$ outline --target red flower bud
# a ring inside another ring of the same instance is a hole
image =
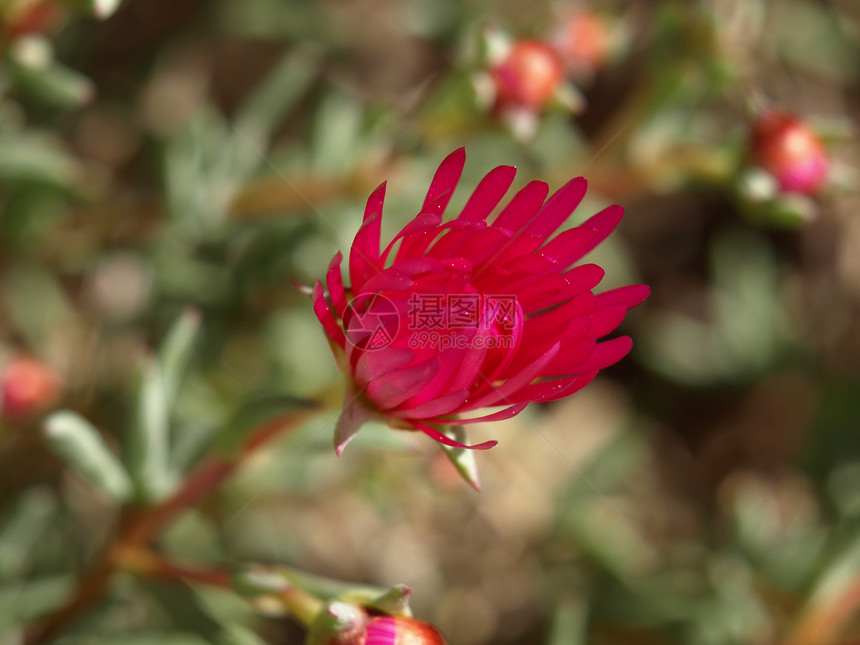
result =
[[[524,40],[516,43],[503,61],[491,71],[495,84],[498,104],[512,104],[538,110],[547,104],[557,91],[563,79],[563,69],[561,61],[555,51],[540,41]]]
[[[350,641],[350,645],[446,645],[446,642],[438,630],[430,624],[411,618],[400,616],[373,616],[370,620],[362,634],[358,636],[356,640]]]
[[[751,141],[751,152],[752,160],[770,173],[783,191],[801,193],[810,195],[816,193],[826,182],[829,164],[826,150],[814,132],[801,120],[791,113],[775,110],[771,110],[760,115],[753,126]]]
[[[2,401],[2,414],[5,419],[20,419],[45,410],[56,400],[60,389],[60,381],[55,372],[41,362],[31,358],[17,358],[6,365],[0,378],[0,397]]]
[[[604,20],[594,13],[587,11],[581,11],[568,17],[557,30],[553,36],[552,43],[565,65],[573,70],[590,71],[598,68],[605,62],[610,48],[609,30]]]

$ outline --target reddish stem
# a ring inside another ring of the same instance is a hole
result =
[[[801,618],[784,641],[784,645],[828,645],[836,642],[849,623],[860,612],[860,577],[850,583],[836,598],[819,606],[812,607]]]
[[[105,594],[115,572],[123,566],[123,559],[130,552],[138,552],[179,512],[194,505],[231,475],[244,458],[285,430],[296,426],[313,411],[305,411],[286,414],[261,424],[250,432],[237,457],[213,456],[196,467],[187,477],[174,495],[157,506],[145,510],[133,517],[118,532],[112,545],[82,579],[68,601],[40,623],[29,629],[24,641],[24,645],[42,645],[54,639],[90,609]],[[182,569],[173,569],[171,575],[181,573]]]

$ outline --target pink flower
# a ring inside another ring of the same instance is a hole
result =
[[[597,342],[620,324],[627,310],[643,301],[650,294],[647,285],[634,285],[593,294],[605,271],[594,263],[572,266],[612,232],[622,217],[622,207],[610,206],[578,226],[553,236],[579,204],[587,189],[582,177],[570,181],[547,200],[548,184],[534,180],[517,193],[489,224],[487,219],[513,183],[516,168],[503,165],[487,173],[457,218],[444,224],[441,219],[466,162],[462,147],[449,155],[438,168],[419,214],[380,253],[380,230],[385,183],[372,192],[349,256],[350,289],[344,286],[339,252],[331,262],[325,282],[316,281],[313,296],[315,310],[342,368],[348,373],[351,387],[336,433],[335,443],[338,455],[368,417],[383,418],[396,428],[422,431],[447,446],[485,449],[495,446],[495,440],[468,447],[443,434],[445,427],[511,418],[532,402],[553,401],[573,394],[593,380],[599,371],[628,354],[633,341],[627,336]],[[488,407],[504,407],[499,411],[466,419],[463,415]]]

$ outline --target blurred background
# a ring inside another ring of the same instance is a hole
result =
[[[439,626],[452,644],[833,645],[860,642],[860,207],[856,137],[860,97],[860,6],[852,0],[557,1],[301,0],[0,0],[0,643],[21,643],[24,626],[61,608],[129,514],[164,503],[188,471],[214,452],[226,455],[259,419],[315,399],[323,404],[297,427],[244,458],[231,477],[157,534],[157,551],[178,561],[214,568],[248,562],[277,563],[348,582],[411,586],[414,614]],[[388,179],[383,239],[413,217],[441,158],[463,144],[467,166],[451,214],[485,173],[500,163],[519,167],[516,188],[535,178],[559,187],[572,176],[585,175],[591,188],[573,223],[614,202],[626,207],[618,233],[588,258],[607,268],[606,287],[644,281],[653,294],[621,327],[635,342],[633,353],[571,399],[531,408],[515,420],[476,427],[473,440],[499,439],[499,446],[477,457],[483,492],[467,487],[430,439],[368,425],[339,460],[331,437],[344,386],[302,285],[323,275],[334,252],[348,249],[371,189]],[[100,599],[62,630],[61,643],[302,643],[304,630],[290,618],[258,611],[228,588],[119,571]],[[46,414],[70,410],[46,433]]]

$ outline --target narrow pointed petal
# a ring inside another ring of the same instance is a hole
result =
[[[510,401],[508,397],[512,394],[526,386],[541,375],[544,369],[554,358],[561,348],[561,342],[556,342],[536,360],[500,386],[490,389],[487,393],[463,406],[464,411],[501,404],[515,403],[518,401]]]
[[[587,220],[578,228],[594,230],[594,235],[589,243],[575,249],[571,249],[571,252],[559,259],[560,263],[569,265],[579,260],[592,250],[612,233],[623,217],[623,207],[616,205],[612,205],[599,212]]]
[[[322,325],[326,333],[331,340],[342,347],[346,344],[344,334],[334,315],[325,299],[324,290],[321,282],[317,279],[314,284],[313,299],[313,306],[315,314]]]
[[[618,304],[623,305],[629,309],[636,306],[645,300],[650,294],[650,288],[646,285],[631,285],[610,290],[596,295],[599,307]]]
[[[422,212],[432,212],[440,214],[444,211],[458,183],[465,164],[465,148],[461,147],[450,154],[443,160],[433,178],[422,208]]]
[[[599,338],[613,331],[620,325],[624,318],[628,308],[623,305],[611,305],[596,310],[592,316],[591,333],[594,338]]]
[[[350,252],[349,267],[351,286],[354,292],[361,287],[364,282],[381,270],[380,255],[380,235],[382,212],[385,197],[386,183],[383,183],[375,189],[368,199],[362,224],[354,239]]]
[[[499,166],[488,173],[480,183],[468,201],[458,219],[466,221],[483,221],[498,204],[510,187],[516,175],[516,168],[512,166]]]
[[[529,402],[525,401],[514,405],[494,413],[478,417],[463,419],[452,419],[448,420],[439,418],[433,419],[433,423],[444,424],[457,424],[461,425],[479,423],[500,421],[512,418],[520,413],[528,406]]]
[[[599,371],[595,370],[590,372],[573,376],[538,383],[530,385],[510,397],[512,402],[518,401],[545,402],[556,400],[572,395],[589,384],[597,375]]]
[[[595,230],[581,226],[564,231],[549,241],[540,251],[544,255],[552,260],[565,269],[574,262],[568,258],[580,257],[586,253],[597,234]]]
[[[580,366],[593,357],[597,347],[597,343],[593,337],[582,338],[582,339],[563,348],[550,365],[547,366],[542,376],[549,377],[562,377],[588,370],[583,370]]]
[[[467,445],[450,438],[439,431],[419,421],[414,421],[413,424],[417,429],[423,432],[438,442],[447,446],[457,448],[473,450],[486,450],[491,448],[498,444],[498,441],[493,440],[474,445]]]
[[[493,226],[513,232],[519,232],[537,212],[544,202],[549,191],[548,185],[541,181],[532,181],[519,191],[493,222]]]
[[[345,291],[343,283],[341,264],[343,256],[339,251],[331,261],[326,276],[326,285],[334,308],[334,312],[338,318],[342,318],[344,311],[347,307],[347,303]]]
[[[632,339],[628,336],[624,336],[599,343],[598,343],[593,353],[589,359],[583,363],[575,366],[575,372],[580,373],[603,369],[618,362],[627,355],[632,348]]]
[[[555,193],[538,212],[525,228],[525,232],[543,239],[548,238],[565,222],[581,202],[585,194],[587,186],[586,180],[580,176],[573,179]]]

